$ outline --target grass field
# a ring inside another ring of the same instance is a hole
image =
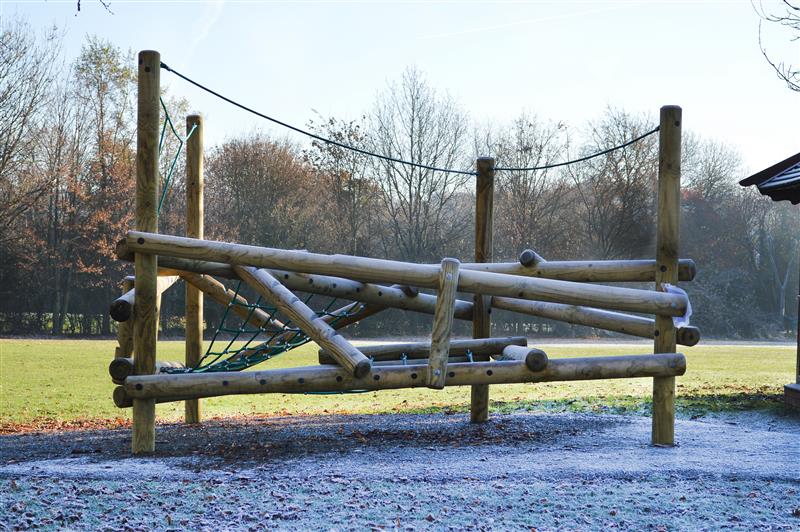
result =
[[[0,339],[0,429],[11,430],[18,425],[64,422],[112,420],[124,424],[131,411],[117,409],[110,398],[114,387],[106,370],[116,344],[109,340],[20,340]],[[793,346],[703,345],[682,350],[687,356],[688,373],[678,379],[678,415],[686,417],[717,411],[779,408],[783,385],[791,381],[794,374],[795,350]],[[203,400],[205,415],[209,417],[258,414],[372,413],[444,411],[463,411],[469,407],[469,387],[459,387],[436,391],[426,389],[400,390],[324,396],[279,394],[223,397]],[[524,409],[563,411],[648,413],[650,406],[651,378],[528,385],[500,385],[491,387],[492,409],[497,412]],[[584,346],[553,345],[546,347],[549,357],[582,356],[645,353],[652,348],[646,344],[630,346],[588,344]],[[316,364],[316,346],[311,344],[258,366],[263,369]],[[182,360],[184,343],[178,341],[159,342],[159,359]],[[177,420],[182,414],[182,403],[158,405],[157,415],[163,420]]]

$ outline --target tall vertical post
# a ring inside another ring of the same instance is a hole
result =
[[[135,222],[138,231],[158,232],[158,154],[160,99],[160,53],[153,51],[141,51],[138,57],[138,88]],[[137,253],[135,257],[135,279],[136,295],[134,309],[134,375],[145,375],[154,373],[155,368],[157,336],[157,256]],[[133,399],[132,451],[135,454],[150,453],[155,451],[155,399]]]
[[[665,283],[676,284],[678,280],[679,229],[680,213],[681,144],[682,109],[678,106],[663,106],[660,111],[658,191],[656,269],[655,290],[662,290]],[[653,386],[652,425],[651,441],[655,445],[674,445],[675,395],[675,376],[654,378]],[[654,349],[654,353],[673,353],[676,349],[676,331],[671,316],[656,316]]]
[[[204,208],[203,199],[204,189],[203,166],[203,119],[201,115],[188,115],[186,124],[188,139],[186,149],[186,237],[204,239]],[[203,293],[195,286],[190,283],[185,283],[185,317],[186,321],[185,338],[185,359],[186,367],[193,367],[199,362],[202,355],[203,339]],[[185,423],[199,423],[201,419],[199,399],[190,399],[185,402]]]
[[[477,158],[475,237],[475,262],[492,262],[493,221],[493,211],[495,160],[489,157]],[[480,294],[475,294],[473,312],[473,338],[487,338],[491,336],[491,297]],[[489,391],[489,385],[472,385],[471,390],[471,422],[476,423],[488,421]]]

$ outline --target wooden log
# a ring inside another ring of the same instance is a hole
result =
[[[272,276],[280,280],[283,285],[292,290],[361,302],[386,308],[396,308],[430,314],[435,312],[436,296],[419,293],[418,289],[404,285],[390,286],[362,282],[331,276],[299,273],[274,269],[266,269]],[[232,266],[224,263],[194,260],[164,256],[159,257],[160,272],[167,274],[183,275],[189,272],[231,279],[239,279]],[[472,320],[472,302],[457,299],[453,315],[457,319]],[[123,242],[118,247],[128,248]],[[126,257],[127,251],[123,251],[121,257]]]
[[[109,308],[109,313],[112,319],[118,322],[126,322],[133,316],[133,312],[135,297],[135,288],[131,288],[112,302]]]
[[[186,143],[186,236],[200,239],[204,238],[204,171],[203,164],[204,142],[204,121],[200,114],[187,115],[186,128],[188,139]],[[200,362],[203,352],[203,326],[204,304],[203,291],[195,285],[185,282],[185,314],[186,318],[185,365],[193,368]],[[198,399],[185,401],[184,421],[189,424],[201,423],[201,406]]]
[[[543,261],[532,267],[527,267],[517,262],[491,263],[477,263],[461,262],[460,270],[471,270],[548,279],[578,282],[651,282],[655,281],[656,260],[638,260],[557,261]],[[225,263],[161,256],[158,264],[163,267],[206,274],[224,278],[236,278],[230,265]],[[679,259],[679,281],[692,281],[696,275],[696,265],[692,259]],[[128,247],[125,238],[117,243],[117,259],[133,261],[133,253]]]
[[[115,350],[115,358],[131,357],[133,353],[133,322],[128,320],[117,323],[117,338],[118,346]],[[134,279],[126,277],[122,282],[123,294],[126,294],[133,289]]]
[[[407,358],[405,359],[397,359],[378,361],[372,361],[373,367],[378,366],[407,366],[411,365],[416,366],[427,366],[429,362],[428,358],[413,359]],[[448,364],[455,363],[468,363],[472,361],[466,356],[451,356],[447,358]]]
[[[586,261],[546,261],[542,260],[529,268],[518,262],[494,263],[462,263],[461,270],[472,270],[557,280],[580,282],[653,282],[655,278],[656,260],[608,260]],[[679,259],[679,281],[692,281],[696,274],[695,262],[690,259]]]
[[[533,267],[540,263],[545,262],[543,258],[534,251],[530,249],[526,249],[521,252],[518,260],[521,265],[528,268]]]
[[[226,288],[223,284],[212,277],[188,272],[183,272],[179,275],[188,283],[221,305],[228,306],[233,300],[237,303],[230,306],[230,311],[242,318],[248,324],[258,328],[263,328],[275,332],[283,329],[285,325],[279,320],[270,317],[268,313],[258,308],[252,309],[248,308],[249,302],[233,290]]]
[[[133,315],[133,311],[135,303],[135,288],[132,288],[112,302],[109,309],[110,316],[117,322],[124,322],[129,320]],[[177,282],[179,276],[158,276],[156,281],[157,285],[157,295],[160,296],[170,287]]]
[[[663,106],[660,114],[657,225],[656,260],[657,264],[655,284],[657,290],[662,290],[665,283],[676,284],[678,280],[678,263],[680,208],[681,147],[681,132],[682,110],[677,106]],[[652,441],[654,445],[674,445],[675,395],[675,376],[655,377],[653,384]],[[655,320],[655,328],[654,353],[674,352],[676,345],[676,332],[672,319],[659,314]]]
[[[459,274],[459,261],[447,258],[442,261],[439,279],[439,287],[431,339],[431,346],[426,378],[428,387],[435,389],[443,389],[445,384],[447,363],[448,363],[450,339],[453,321],[453,314],[456,298],[456,290]]]
[[[345,369],[335,366],[310,366],[306,367],[240,372],[168,374],[127,377],[124,386],[128,395],[134,398],[167,398],[206,397],[235,394],[329,392],[353,390],[374,390],[425,387],[426,382],[422,368],[413,366],[375,366],[369,375],[358,378]],[[521,361],[495,361],[451,364],[448,368],[447,386],[461,386],[466,385],[588,380],[682,375],[685,371],[685,358],[681,353],[670,354],[551,359],[543,371],[533,372]]]
[[[503,351],[501,355],[493,357],[496,360],[517,360],[525,362],[526,367],[530,370],[536,372],[544,370],[547,366],[548,362],[548,358],[545,352],[539,349],[524,346],[508,345]]]
[[[450,341],[449,350],[449,356],[465,356],[470,352],[474,357],[487,358],[491,355],[501,353],[506,346],[510,345],[527,346],[527,338],[523,336],[510,337],[473,339],[459,339]],[[404,343],[364,346],[360,347],[362,353],[375,361],[397,360],[405,356],[409,359],[428,359],[431,346],[431,342],[412,342]],[[335,364],[335,361],[325,349],[319,349],[319,364]]]
[[[493,307],[501,309],[545,318],[564,322],[603,329],[645,338],[655,338],[655,319],[579,306],[495,297],[492,302]],[[690,346],[697,344],[700,338],[700,331],[695,327],[687,326],[678,329],[679,344]]]
[[[477,160],[475,223],[475,263],[491,263],[493,259],[493,206],[494,192],[495,162],[493,158],[484,157]],[[487,338],[491,336],[491,297],[492,293],[476,290],[473,299],[473,338]],[[471,387],[470,412],[470,419],[473,424],[488,421],[489,397],[489,388],[487,384],[477,384]]]
[[[436,288],[438,284],[438,267],[378,259],[338,255],[326,255],[195,239],[134,231],[129,231],[126,245],[137,253],[151,253],[159,255],[219,262],[225,261],[262,268],[273,268],[294,271],[310,271],[317,274],[343,277],[367,283],[389,282],[412,285],[424,288]],[[458,291],[489,295],[557,302],[617,310],[674,316],[683,316],[688,300],[684,295],[628,288],[517,276],[472,270],[460,270]]]
[[[158,230],[160,100],[160,53],[153,51],[141,51],[138,57],[137,134],[136,171],[136,204],[135,215],[136,229],[155,234]],[[151,254],[137,252],[135,258],[135,285],[136,289],[134,331],[134,351],[135,373],[140,376],[154,373],[157,350],[157,279],[157,257]],[[155,402],[151,399],[138,399],[133,401],[132,453],[136,454],[151,453],[155,451]]]
[[[337,362],[357,377],[361,377],[370,372],[371,362],[356,348],[335,331],[332,327],[318,317],[315,312],[303,303],[290,291],[266,271],[247,266],[241,266],[235,265],[234,269],[241,278],[275,306],[295,323],[311,338],[319,345],[325,348],[336,358]]]
[[[128,377],[134,374],[134,363],[133,358],[116,358],[111,361],[108,370],[113,382],[119,384]],[[175,361],[156,361],[155,366],[155,373],[160,373],[162,369],[177,368],[185,368],[186,366],[183,362]]]

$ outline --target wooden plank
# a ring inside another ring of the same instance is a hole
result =
[[[656,290],[662,290],[665,283],[676,284],[678,280],[679,224],[680,218],[681,134],[682,110],[677,106],[666,106],[661,108],[660,121],[658,185],[658,211],[656,260],[657,264],[656,277]],[[653,387],[652,440],[653,445],[674,445],[675,395],[675,378],[671,376],[654,378]],[[659,314],[655,320],[655,328],[654,353],[674,352],[676,345],[676,331],[671,318]]]
[[[159,155],[158,146],[160,123],[160,53],[153,51],[141,51],[138,57],[137,136],[136,175],[136,206],[135,215],[136,229],[155,234],[158,230]],[[135,284],[136,290],[134,330],[134,353],[135,371],[137,375],[148,375],[154,373],[157,350],[157,279],[157,257],[151,254],[137,253],[135,257]],[[133,401],[132,452],[136,454],[152,453],[155,449],[155,402],[151,399],[138,399]]]
[[[307,306],[268,272],[251,267],[238,265],[233,267],[239,276],[288,317],[319,345],[326,349],[336,358],[338,363],[356,376],[361,377],[369,373],[371,366],[370,361],[356,348],[341,336],[329,325],[317,316],[315,312]]]
[[[435,389],[444,389],[446,373],[453,320],[453,315],[457,293],[456,289],[459,275],[459,261],[447,258],[442,261],[439,282],[438,298],[436,303],[431,340],[431,346],[426,378],[428,387]]]
[[[124,387],[129,397],[140,398],[170,397],[174,400],[190,397],[204,397],[234,394],[328,392],[355,390],[373,390],[426,387],[424,369],[419,366],[375,366],[369,375],[358,378],[348,371],[338,366],[309,366],[307,367],[239,372],[168,374],[127,377]],[[448,366],[447,386],[458,386],[478,384],[500,384],[628,378],[680,375],[685,372],[685,358],[681,353],[550,359],[544,371],[532,372],[522,360],[456,363]]]

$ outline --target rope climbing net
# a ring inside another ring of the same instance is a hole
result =
[[[226,371],[238,371],[265,361],[309,342],[310,337],[288,319],[283,320],[276,308],[264,303],[260,295],[252,304],[240,295],[243,282],[239,281],[207,348],[206,353],[195,367],[183,371],[203,372]],[[343,324],[345,318],[354,318],[364,311],[365,305],[358,303],[349,304],[339,308],[335,307],[339,300],[332,298],[316,312],[317,316],[334,328]],[[303,298],[305,304],[309,305],[314,297],[312,293]]]

